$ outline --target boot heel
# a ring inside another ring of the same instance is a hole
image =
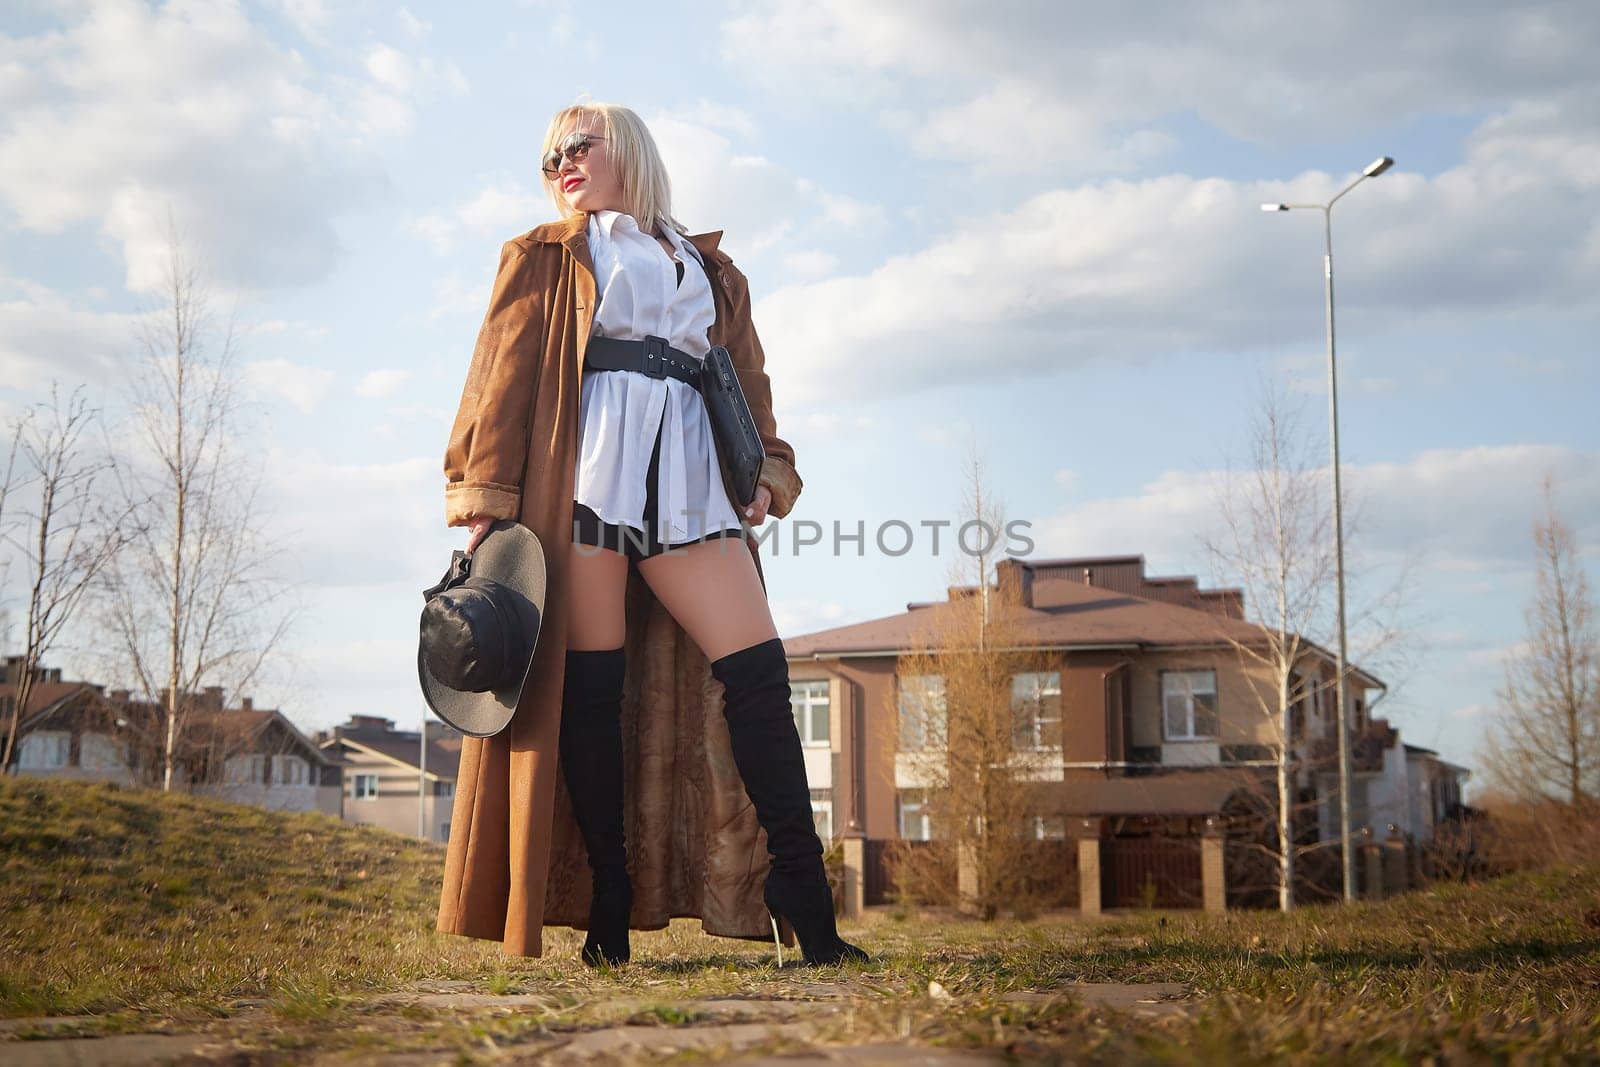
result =
[[[780,969],[783,965],[783,960],[782,947],[777,918],[769,909],[769,917],[772,927],[777,957],[777,964]]]

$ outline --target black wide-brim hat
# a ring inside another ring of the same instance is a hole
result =
[[[508,520],[497,520],[471,554],[457,551],[443,580],[426,591],[418,653],[418,671],[424,698],[436,716],[467,736],[487,737],[501,732],[513,717],[531,668],[543,616],[547,577],[545,557],[539,538],[525,526]],[[487,682],[456,688],[439,678],[434,667],[458,682],[487,672]]]

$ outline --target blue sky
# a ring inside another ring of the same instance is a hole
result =
[[[674,180],[674,213],[694,233],[713,229],[750,279],[779,419],[807,488],[790,519],[843,524],[956,517],[965,443],[977,440],[1009,516],[1030,521],[1036,557],[1143,552],[1153,572],[1210,575],[1198,537],[1214,519],[1209,476],[1240,452],[1264,379],[1303,404],[1307,432],[1324,433],[1321,237],[1315,214],[1263,215],[1261,200],[1323,200],[1379,154],[1397,166],[1342,200],[1335,213],[1345,463],[1366,515],[1354,552],[1378,582],[1402,555],[1416,560],[1406,672],[1386,710],[1411,740],[1471,765],[1532,585],[1530,527],[1547,472],[1593,573],[1600,546],[1595,298],[1600,275],[1600,14],[1589,4],[1330,5],[1317,13],[1274,4],[998,5],[815,2],[664,5],[94,2],[22,3],[0,13],[0,403],[8,415],[43,395],[51,378],[87,382],[113,411],[138,319],[150,309],[168,209],[208,268],[216,307],[236,307],[271,507],[262,516],[294,554],[294,578],[315,584],[289,654],[257,695],[311,730],[364,712],[415,724],[424,710],[413,673],[419,599],[463,536],[442,526],[441,452],[502,242],[555,215],[539,188],[534,155],[549,114],[582,96],[630,105],[651,125]],[[919,545],[902,558],[806,552],[768,561],[772,606],[784,636],[891,613],[941,594],[952,560]]]

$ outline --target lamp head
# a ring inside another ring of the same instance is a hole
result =
[[[1393,165],[1394,161],[1391,157],[1381,157],[1367,166],[1363,172],[1364,176],[1369,178],[1378,176],[1386,171]]]
[[[1259,206],[1263,212],[1285,212],[1289,210],[1289,205],[1281,203],[1263,203]]]

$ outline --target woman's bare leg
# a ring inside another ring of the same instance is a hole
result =
[[[674,548],[638,563],[640,574],[660,602],[693,639],[709,661],[777,636],[764,589],[747,544],[737,537],[725,537]]]
[[[624,603],[629,560],[622,553],[594,546],[573,544],[569,557],[570,593],[567,603],[568,634],[567,647],[571,650],[592,650],[615,649],[624,645],[626,631]]]

